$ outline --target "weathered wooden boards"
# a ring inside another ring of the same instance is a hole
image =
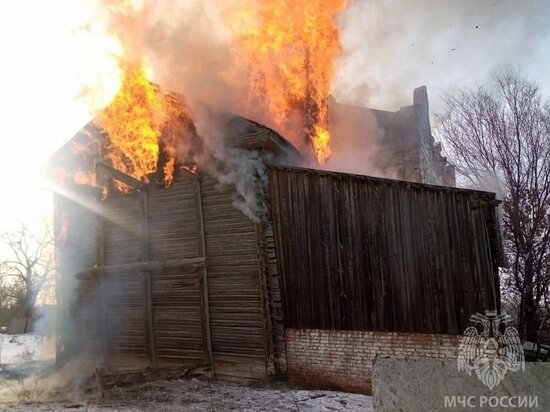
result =
[[[88,231],[76,230],[60,253],[63,276],[76,282],[73,316],[76,331],[89,331],[90,341],[103,341],[103,360],[111,370],[200,364],[213,365],[217,377],[261,379],[272,373],[285,373],[284,327],[312,328],[461,333],[471,313],[493,307],[497,303],[494,278],[496,265],[494,194],[293,168],[271,167],[269,197],[273,221],[257,225],[233,205],[234,187],[220,187],[213,177],[179,171],[171,188],[150,185],[137,192],[109,196],[102,204],[104,212],[98,233],[94,213],[74,203],[55,205],[68,213],[69,227],[86,227]],[[71,262],[67,252],[78,258]]]
[[[55,243],[57,277],[56,282],[56,293],[59,317],[56,345],[56,359],[61,362],[65,362],[76,354],[86,353],[91,363],[101,360],[99,309],[97,298],[97,287],[95,279],[80,281],[75,278],[75,273],[83,267],[91,267],[96,264],[96,240],[97,215],[86,207],[82,206],[92,204],[90,193],[83,193],[69,197],[56,193],[54,197],[54,221]]]
[[[243,378],[260,379],[266,377],[265,316],[262,298],[262,281],[258,262],[259,246],[256,225],[240,211],[233,206],[234,188],[230,186],[220,187],[215,179],[206,175],[201,175],[201,188],[208,275],[209,306],[213,353],[216,375],[231,378]]]
[[[70,267],[73,276],[80,285],[91,284],[91,298],[96,309],[94,321],[101,326],[96,338],[102,342],[103,369],[113,371],[149,367],[171,367],[175,365],[211,364],[217,375],[238,378],[264,379],[266,375],[266,315],[262,294],[263,286],[259,261],[258,227],[233,206],[233,187],[219,188],[217,181],[207,176],[198,176],[179,170],[173,185],[169,188],[152,185],[127,194],[112,194],[102,204],[103,213],[94,232],[95,243],[85,246],[91,248],[92,261]],[[121,177],[107,168],[101,172],[116,178]],[[91,323],[84,322],[77,325],[82,331]]]
[[[310,328],[461,333],[472,313],[496,307],[494,276],[496,267],[493,257],[492,234],[487,228],[487,222],[494,220],[494,194],[447,188],[343,174],[275,167],[270,169],[270,193],[283,299],[285,327]]]

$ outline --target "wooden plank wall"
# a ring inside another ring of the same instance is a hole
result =
[[[271,341],[273,361],[276,375],[285,376],[287,372],[285,335],[283,317],[283,309],[280,286],[280,278],[277,257],[275,236],[272,225],[265,225],[262,229],[261,233],[263,237],[263,244],[265,252],[265,272],[267,288],[267,300],[269,308],[271,332]]]
[[[99,323],[99,308],[96,295],[97,285],[95,279],[79,281],[75,278],[75,274],[83,267],[92,267],[96,264],[97,217],[92,208],[98,204],[93,201],[89,193],[80,193],[76,190],[69,198],[56,193],[54,197],[54,225],[56,262],[59,279],[56,283],[56,292],[60,318],[58,324],[59,325],[56,354],[58,361],[62,362],[68,360],[76,354],[80,355],[85,354],[88,361],[95,363],[101,359]]]
[[[152,365],[150,345],[154,345],[155,362],[158,366],[191,365],[207,363],[209,359],[205,334],[205,302],[201,292],[202,270],[207,272],[208,313],[215,374],[219,377],[242,379],[264,379],[266,375],[266,330],[268,325],[263,296],[264,280],[261,275],[259,233],[257,225],[233,206],[233,187],[220,188],[216,180],[205,175],[200,176],[200,192],[196,193],[197,177],[179,170],[172,186],[168,188],[152,185],[147,189],[148,216],[143,216],[143,199],[140,193],[116,194],[104,200],[103,249],[97,254],[98,244],[76,243],[90,254],[90,260],[71,268],[73,274],[94,267],[103,256],[103,265],[120,265],[143,261],[143,218],[147,219],[148,251],[150,260],[155,261],[199,257],[201,253],[198,220],[202,211],[206,269],[190,267],[154,270],[148,275],[135,269],[101,274],[91,280],[82,280],[81,285],[90,284],[90,301],[94,303],[94,313],[90,312],[90,318],[79,324],[79,331],[84,331],[92,325],[96,340],[104,333],[106,344],[105,363],[113,370],[141,368]],[[148,342],[146,281],[150,280],[153,340]],[[200,194],[201,202],[196,201]]]
[[[214,179],[206,175],[201,175],[201,187],[205,232],[211,331],[216,376],[257,379],[266,378],[265,322],[262,297],[262,283],[259,264],[259,246],[256,225],[232,204],[233,188],[229,186],[220,187]]]
[[[283,299],[284,322],[287,328],[309,328],[393,331],[460,334],[468,324],[470,314],[495,307],[494,262],[487,222],[494,218],[494,194],[439,187],[358,176],[301,169],[272,167],[270,171],[270,193]]]
[[[108,274],[101,276],[105,298],[109,365],[113,369],[137,368],[155,365],[161,366],[192,365],[207,363],[202,327],[200,279],[196,268],[165,268],[146,274],[137,270]],[[157,261],[199,257],[194,188],[196,177],[183,172],[177,175],[174,184],[169,188],[151,185],[148,189],[148,213],[145,217],[140,193],[116,194],[106,199],[104,203],[105,224],[104,229],[104,253],[106,265],[118,265],[150,260]],[[148,300],[146,282],[150,282],[150,291],[153,336],[152,343],[148,341],[146,304]],[[148,226],[148,258],[143,255],[143,218]],[[151,343],[154,347],[155,359],[151,359]]]
[[[195,364],[207,361],[202,333],[199,277],[197,269],[185,269],[175,268],[153,273],[151,277],[152,283],[152,300],[155,343],[159,366],[168,366],[176,364]],[[170,189],[158,186],[149,188],[149,201],[150,254],[151,260],[161,260],[199,257],[196,216],[194,202],[194,177],[187,173],[179,173]]]
[[[107,347],[110,368],[116,369],[124,367],[131,358],[134,368],[147,366],[149,362],[145,337],[145,320],[142,279],[137,271],[102,274],[98,279],[100,286],[100,301],[106,315],[103,320],[107,336]],[[109,197],[104,203],[104,245],[103,252],[105,265],[116,265],[139,262],[141,258],[140,227],[141,223],[141,209],[139,196],[136,192],[128,195],[117,195]]]

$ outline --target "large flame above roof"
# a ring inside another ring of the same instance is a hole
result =
[[[159,152],[159,146],[162,129],[167,117],[166,100],[156,87],[147,80],[144,67],[141,63],[134,64],[124,63],[121,67],[121,84],[120,88],[109,105],[98,113],[96,122],[108,135],[107,151],[106,156],[115,168],[127,174],[143,181],[147,181],[147,175],[156,171]]]
[[[186,128],[191,121],[182,104],[171,95],[162,93],[159,87],[148,80],[144,63],[130,63],[120,60],[120,87],[110,103],[97,113],[94,123],[107,134],[102,156],[116,169],[130,176],[147,183],[150,175],[157,172],[161,150],[164,154],[162,162],[164,184],[168,186],[172,183],[177,154],[178,139],[184,137]],[[83,183],[82,178],[75,175],[75,181]],[[125,185],[117,183],[119,189],[125,191]]]
[[[334,20],[335,15],[346,6],[346,0],[288,0],[272,1],[264,0],[257,2],[235,2],[226,15],[227,23],[233,34],[234,47],[239,55],[239,60],[249,73],[249,85],[245,105],[249,111],[260,110],[264,111],[268,119],[279,132],[295,141],[301,136],[308,136],[319,164],[324,164],[330,155],[328,124],[328,100],[334,69],[333,60],[340,50],[339,41],[339,32]]]
[[[222,18],[229,33],[227,45],[236,59],[228,59],[225,82],[242,82],[236,87],[228,90],[239,90],[227,99],[231,103],[227,109],[261,122],[275,129],[299,147],[313,152],[319,164],[324,164],[331,154],[328,126],[328,101],[334,69],[333,60],[340,50],[338,29],[334,21],[335,16],[346,4],[346,0],[239,0],[235,2],[220,2]],[[148,176],[158,171],[160,152],[167,154],[162,162],[165,184],[170,185],[181,142],[176,139],[177,132],[167,139],[164,132],[168,123],[175,117],[185,117],[185,123],[192,124],[191,112],[174,106],[174,101],[161,92],[157,86],[150,82],[144,62],[145,54],[154,52],[138,42],[153,20],[155,8],[148,1],[116,3],[112,0],[105,0],[110,16],[106,29],[121,46],[116,58],[120,71],[120,88],[106,107],[96,112],[95,123],[106,133],[107,139],[101,157],[108,160],[113,167],[139,180],[147,182]],[[173,68],[153,67],[163,62],[162,55],[157,55],[153,62],[152,72],[162,72]],[[180,64],[201,67],[205,62],[189,59]],[[178,67],[180,72],[203,76],[201,71]],[[210,78],[197,78],[197,84],[207,84]],[[177,90],[185,96],[196,91]],[[176,47],[170,49],[171,55],[178,52]],[[186,85],[195,83],[187,79]],[[208,106],[208,101],[200,102]]]

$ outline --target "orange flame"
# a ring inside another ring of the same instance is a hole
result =
[[[149,174],[156,172],[160,148],[161,133],[169,115],[168,102],[156,86],[148,81],[143,64],[131,64],[122,62],[121,67],[121,86],[110,104],[97,115],[96,122],[106,133],[108,137],[107,157],[115,168],[137,179],[147,182]],[[173,168],[167,167],[165,171],[165,182],[171,182]],[[120,184],[119,189],[124,190]],[[173,163],[173,159],[168,160]]]
[[[329,145],[330,139],[328,128],[328,100],[334,68],[333,60],[340,50],[338,29],[334,21],[335,15],[346,6],[347,0],[282,0],[278,1],[262,0],[258,5],[252,4],[231,9],[227,13],[227,22],[233,34],[237,52],[246,66],[251,82],[244,109],[250,115],[258,114],[258,107],[278,131],[295,142],[307,135],[319,163],[323,165],[331,154]]]
[[[226,4],[224,17],[232,35],[236,64],[227,71],[230,78],[232,68],[239,77],[243,72],[248,75],[243,95],[239,98],[241,114],[262,122],[278,131],[300,148],[306,143],[311,149],[320,164],[324,164],[331,154],[328,126],[328,101],[334,69],[333,60],[340,50],[338,29],[334,21],[336,14],[346,6],[347,0],[240,0]],[[116,169],[145,183],[162,163],[165,185],[171,185],[177,165],[179,139],[192,122],[187,110],[175,102],[173,97],[162,94],[159,89],[148,80],[135,33],[154,7],[146,2],[103,0],[110,11],[107,29],[118,41],[122,49],[117,60],[120,70],[120,88],[109,105],[97,114],[95,122],[107,135],[106,146],[99,155],[105,156]],[[76,172],[73,180],[80,184],[94,184],[95,175]],[[118,190],[129,190],[122,183],[117,183]],[[159,160],[162,149],[164,156]]]

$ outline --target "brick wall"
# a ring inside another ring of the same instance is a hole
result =
[[[306,329],[287,329],[285,333],[286,339],[288,376],[290,383],[298,386],[321,389],[334,389],[371,394],[372,390],[372,369],[375,357],[386,357],[400,359],[416,359],[427,358],[440,359],[449,358],[456,359],[461,336],[435,334],[328,330]]]

